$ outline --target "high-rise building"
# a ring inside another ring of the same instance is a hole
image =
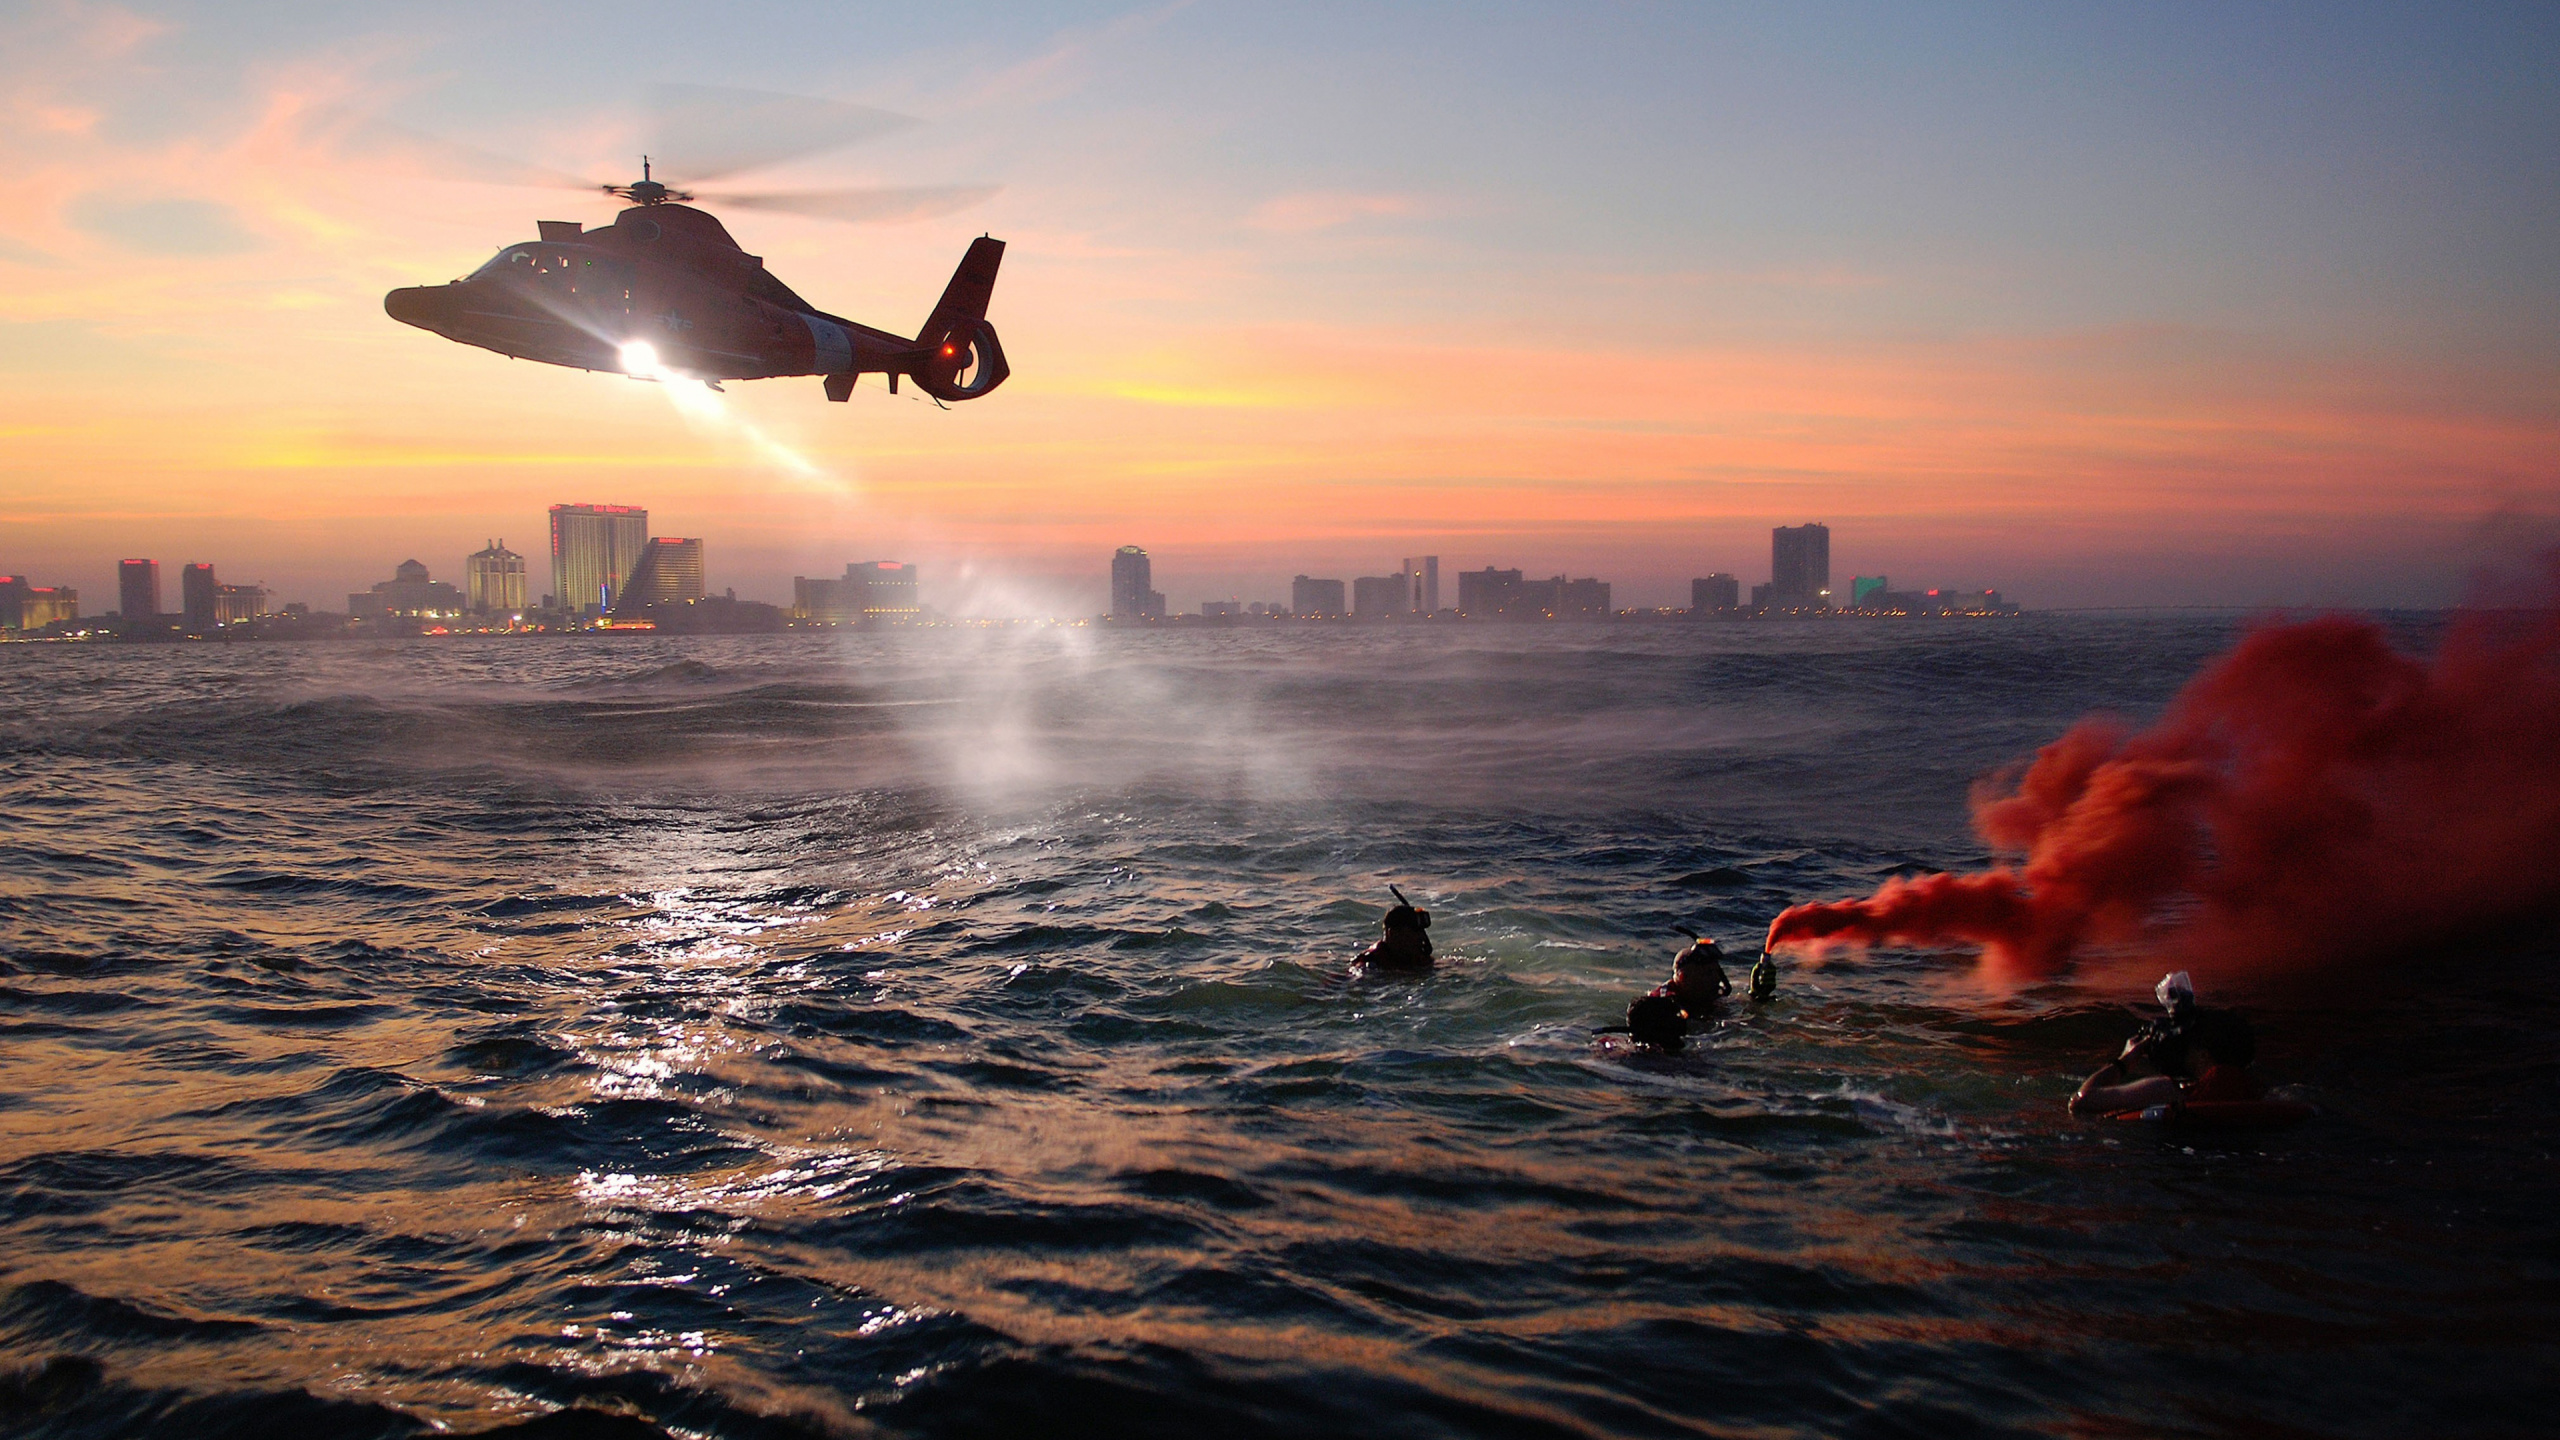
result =
[[[636,614],[650,606],[684,604],[702,599],[706,593],[704,542],[699,538],[651,537],[627,572],[609,611],[617,615]]]
[[[1488,569],[1459,574],[1459,611],[1469,618],[1518,620],[1563,619],[1606,619],[1611,613],[1612,586],[1595,578],[1570,579],[1561,574],[1542,580],[1525,580],[1522,571]]]
[[[209,631],[219,623],[216,614],[216,596],[217,582],[213,565],[209,563],[190,563],[182,570],[182,614],[184,626],[190,631]]]
[[[23,576],[0,576],[0,630],[19,631],[39,630],[58,621],[79,618],[77,590],[69,586],[37,587]]]
[[[1811,523],[1792,527],[1781,526],[1773,528],[1772,555],[1771,605],[1781,608],[1803,609],[1827,607],[1830,582],[1829,532],[1825,525]]]
[[[1612,586],[1595,578],[1569,579],[1559,574],[1548,583],[1553,587],[1554,600],[1546,612],[1557,618],[1606,619],[1612,614]]]
[[[793,619],[804,625],[833,626],[864,624],[875,626],[911,623],[921,616],[919,567],[906,562],[873,561],[848,564],[842,577],[794,577]]]
[[[644,508],[611,505],[563,504],[549,507],[552,574],[556,603],[573,614],[594,616],[610,609],[647,543],[648,513]]]
[[[465,602],[462,592],[448,583],[433,581],[426,566],[412,558],[397,565],[393,579],[375,584],[367,591],[348,595],[348,614],[364,618],[443,618],[462,614]]]
[[[260,585],[219,584],[215,587],[213,601],[213,618],[216,626],[229,625],[258,618],[268,614],[268,592]]]
[[[22,604],[21,619],[23,629],[39,629],[57,622],[78,620],[81,615],[79,594],[76,588],[66,585],[49,587],[31,587]]]
[[[919,570],[914,565],[896,561],[877,560],[848,565],[845,578],[859,599],[862,621],[871,626],[911,623],[921,616]]]
[[[1114,555],[1112,570],[1112,616],[1116,618],[1162,618],[1165,614],[1165,597],[1152,589],[1151,562],[1145,550],[1134,545],[1121,547]]]
[[[864,594],[854,581],[848,578],[795,576],[792,618],[805,625],[838,626],[858,623],[862,616]]]
[[[1692,581],[1692,614],[1702,616],[1722,611],[1728,612],[1738,608],[1740,591],[1738,578],[1730,574],[1719,572]]]
[[[527,599],[527,569],[524,557],[506,548],[502,539],[489,541],[483,550],[466,557],[465,601],[470,613],[510,615],[525,610]]]
[[[1522,588],[1523,573],[1520,569],[1500,570],[1488,566],[1485,570],[1461,572],[1459,576],[1458,607],[1460,613],[1472,618],[1489,618],[1508,613],[1518,606],[1517,592]]]
[[[1401,574],[1379,577],[1357,577],[1352,583],[1351,614],[1364,618],[1385,618],[1409,613],[1407,577]]]
[[[128,622],[149,622],[161,614],[161,594],[158,562],[150,559],[124,559],[119,565],[119,598],[121,615]]]
[[[1301,574],[1293,578],[1291,608],[1296,615],[1337,617],[1346,614],[1344,582],[1338,579],[1320,579]]]
[[[1439,576],[1439,556],[1406,557],[1402,563],[1402,571],[1407,587],[1407,607],[1411,612],[1426,615],[1436,613],[1440,607]]]

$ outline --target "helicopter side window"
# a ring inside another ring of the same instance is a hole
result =
[[[636,271],[629,263],[607,260],[581,260],[577,275],[577,290],[595,308],[628,312],[636,282]]]

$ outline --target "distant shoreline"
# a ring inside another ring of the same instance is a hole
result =
[[[780,635],[876,635],[911,631],[1070,628],[1128,632],[1311,629],[1339,631],[1433,628],[1530,630],[1557,627],[1661,626],[1701,628],[1770,623],[1944,623],[2016,620],[2045,617],[2244,617],[2326,613],[2427,616],[2473,613],[2546,613],[2542,607],[2347,607],[2309,604],[2183,605],[2094,606],[1908,613],[1864,611],[1734,612],[1697,616],[1686,610],[1625,610],[1597,616],[1465,616],[1449,610],[1428,616],[1177,615],[1161,617],[929,618],[882,624],[787,624],[762,628],[662,627],[641,623],[577,626],[562,623],[486,628],[442,622],[353,621],[339,616],[268,617],[208,633],[166,632],[136,636],[102,625],[59,633],[0,633],[0,644],[100,644],[124,646],[301,642],[327,643],[476,638],[597,638]]]

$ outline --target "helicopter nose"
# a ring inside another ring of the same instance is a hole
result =
[[[385,296],[384,307],[390,317],[400,322],[431,330],[441,330],[451,309],[448,285],[423,287],[409,287],[392,290]]]

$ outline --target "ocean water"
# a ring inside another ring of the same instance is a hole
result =
[[[520,1428],[553,1435],[1137,1435],[2324,1436],[2546,1434],[2560,1354],[2560,996],[2547,943],[2411,956],[2401,994],[2251,994],[2265,1078],[2308,1086],[2326,1113],[2295,1130],[2214,1140],[2070,1119],[2062,1100],[2129,1030],[2138,990],[2069,980],[1990,989],[1960,956],[1894,953],[1786,972],[1774,1003],[1736,1006],[1676,1060],[1595,1043],[1695,924],[1743,953],[1783,905],[1986,858],[1966,827],[1967,788],[2101,707],[2141,719],[2238,632],[2238,621],[2035,617],[2007,622],[1116,633],[1082,629],[162,647],[11,646],[0,653],[0,1429],[25,1435],[382,1436]],[[1351,980],[1394,882],[1434,912],[1441,963],[1426,980]]]

